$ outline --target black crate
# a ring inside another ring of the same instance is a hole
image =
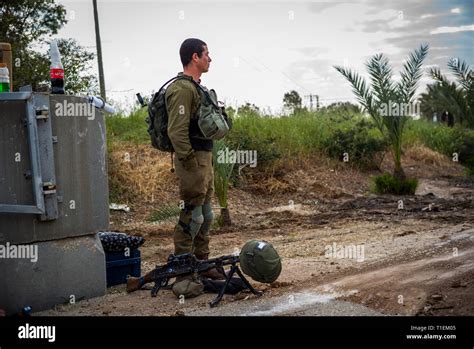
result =
[[[141,256],[140,252],[138,248],[130,250],[130,256],[125,256],[125,251],[113,252],[106,252],[106,267],[107,287],[120,284],[126,283],[126,279],[128,275],[136,277],[140,277],[141,271]]]

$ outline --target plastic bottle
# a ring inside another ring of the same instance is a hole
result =
[[[10,92],[10,82],[9,71],[6,64],[2,63],[0,63],[0,92]]]
[[[12,92],[13,79],[12,68],[12,56],[11,45],[8,43],[4,43],[0,42],[0,63],[4,63],[8,69],[9,73],[10,87],[10,92]]]
[[[103,109],[106,112],[110,114],[115,114],[115,108],[112,106],[108,104],[100,97],[91,96],[87,96],[87,99],[90,104],[95,105],[93,106],[99,109]]]
[[[53,40],[50,45],[51,67],[50,66],[51,89],[51,94],[65,94],[64,85],[64,70],[61,61],[60,53],[57,44],[56,40]]]

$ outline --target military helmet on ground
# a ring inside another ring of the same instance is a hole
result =
[[[257,240],[249,240],[242,248],[240,255],[240,264],[242,271],[256,281],[266,283],[270,283],[276,280],[280,274],[282,269],[281,260],[277,252],[271,244],[265,241]]]

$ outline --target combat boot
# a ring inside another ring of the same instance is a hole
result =
[[[214,280],[224,280],[226,279],[225,275],[224,275],[216,269],[215,268],[204,272],[202,272],[199,274],[201,277],[205,277]],[[195,254],[196,258],[199,260],[208,260],[209,254]]]

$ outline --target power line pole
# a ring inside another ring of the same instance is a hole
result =
[[[94,16],[95,27],[96,39],[97,54],[99,74],[100,94],[103,99],[106,100],[106,95],[105,82],[103,66],[102,58],[101,41],[100,35],[98,15],[97,6],[97,0],[93,0]]]
[[[309,94],[311,95],[305,95],[306,98],[309,98],[310,102],[310,111],[313,111],[313,98],[315,99],[316,103],[316,111],[320,110],[319,109],[319,95],[313,94]]]

